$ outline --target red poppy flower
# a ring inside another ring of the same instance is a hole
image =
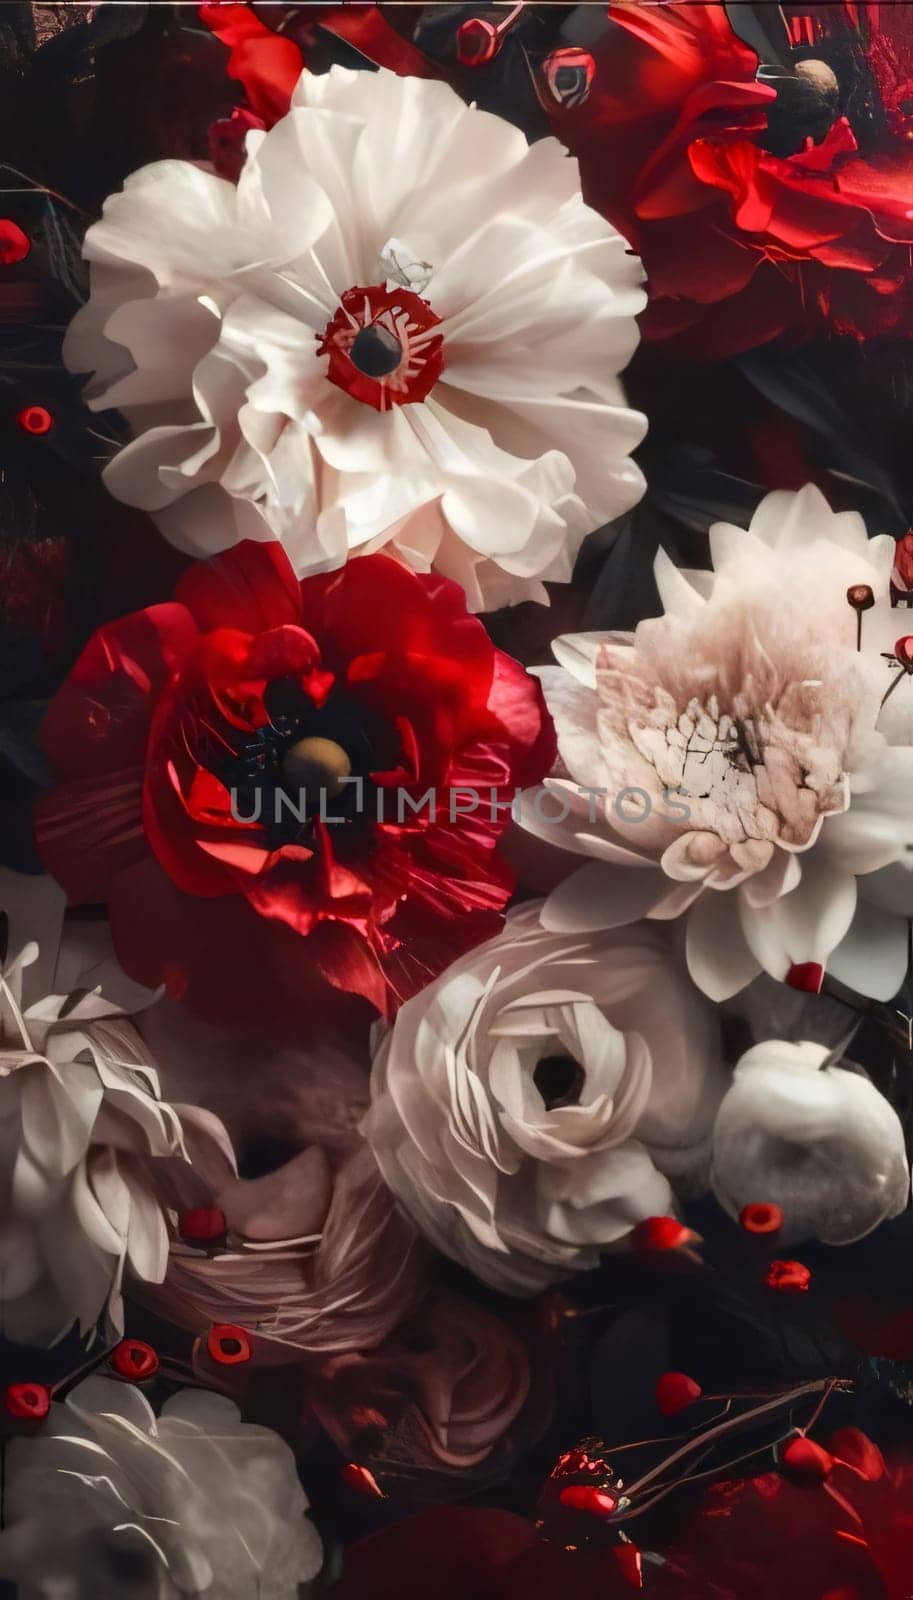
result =
[[[609,7],[612,30],[594,49],[596,68],[591,92],[584,105],[552,109],[553,128],[580,160],[584,197],[622,230],[644,259],[652,300],[641,325],[648,340],[673,340],[681,353],[725,358],[783,334],[806,339],[826,331],[868,336],[908,333],[913,322],[913,220],[913,94],[913,40],[905,7],[835,3],[808,7],[807,27],[783,39],[786,65],[773,72],[773,82],[805,89],[826,126],[806,135],[798,122],[790,153],[774,154],[768,128],[778,96],[770,85],[757,81],[758,57],[732,30],[726,8],[713,3],[632,5],[619,1]],[[843,84],[829,63],[832,59],[851,79]],[[879,106],[879,117],[860,108]]]
[[[339,571],[298,582],[279,545],[249,542],[183,573],[171,602],[135,613],[98,631],[47,710],[42,737],[59,781],[37,806],[37,830],[42,858],[75,902],[107,902],[119,959],[133,977],[152,986],[164,982],[208,1015],[238,1020],[288,1009],[301,1020],[304,987],[314,975],[388,1013],[466,947],[491,936],[513,886],[495,849],[517,788],[539,781],[551,765],[555,741],[536,681],[494,646],[453,582],[410,572],[385,554],[362,557]]]

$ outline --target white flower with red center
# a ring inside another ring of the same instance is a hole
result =
[[[473,610],[544,595],[542,579],[567,580],[585,534],[634,505],[644,485],[629,453],[644,435],[645,419],[627,408],[618,377],[636,346],[641,270],[620,236],[582,202],[576,165],[553,138],[532,145],[508,122],[467,105],[443,82],[335,67],[325,75],[302,74],[287,115],[268,131],[251,130],[237,185],[194,163],[166,160],[135,172],[87,234],[85,252],[92,265],[92,295],[70,328],[65,354],[71,370],[95,372],[89,403],[122,410],[135,437],[109,464],[105,479],[115,496],[152,513],[169,540],[203,556],[246,538],[281,538],[300,577],[387,543],[422,571],[434,567],[463,584]]]
[[[617,926],[641,916],[665,921],[686,914],[689,970],[697,983],[717,1000],[738,992],[762,970],[799,988],[819,989],[825,972],[869,997],[890,999],[906,975],[913,901],[913,630],[909,628],[902,568],[907,545],[884,536],[869,540],[856,513],[833,513],[815,487],[775,494],[762,501],[747,531],[721,524],[710,530],[714,572],[681,572],[662,554],[655,570],[666,614],[641,623],[633,635],[577,635],[554,643],[560,666],[540,673],[559,737],[559,765],[548,784],[555,798],[527,797],[525,825],[549,842],[593,859],[552,892],[543,914],[546,927],[563,933]]]

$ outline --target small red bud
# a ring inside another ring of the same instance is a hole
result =
[[[793,1436],[780,1451],[779,1462],[782,1471],[798,1482],[811,1483],[819,1483],[825,1481],[830,1475],[834,1465],[834,1460],[828,1452],[803,1434],[799,1433]]]
[[[685,1409],[701,1398],[702,1390],[699,1384],[685,1373],[670,1371],[661,1375],[656,1384],[654,1393],[658,1408],[663,1416],[672,1416]]]

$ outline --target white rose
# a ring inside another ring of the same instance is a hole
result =
[[[196,1389],[182,1390],[168,1400],[157,1418],[142,1393],[130,1385],[94,1376],[76,1387],[63,1403],[54,1403],[38,1437],[15,1438],[7,1447],[3,1530],[0,1534],[0,1576],[13,1581],[18,1600],[121,1600],[126,1595],[172,1600],[193,1595],[203,1600],[297,1600],[322,1564],[321,1540],[304,1514],[307,1504],[290,1448],[268,1428],[242,1423],[236,1406],[223,1396]]]
[[[750,1049],[736,1066],[733,1084],[721,1104],[713,1135],[712,1186],[722,1206],[734,1216],[749,1202],[776,1203],[784,1213],[783,1242],[812,1237],[833,1245],[852,1243],[906,1207],[910,1182],[902,1127],[896,1113],[867,1077],[832,1063],[832,1052],[822,1043],[769,1040]]]
[[[463,958],[402,1009],[376,1055],[366,1133],[389,1186],[433,1243],[491,1284],[512,1294],[531,1294],[568,1273],[596,1265],[600,1249],[619,1241],[643,1217],[668,1211],[673,1201],[667,1173],[694,1188],[707,1155],[708,1136],[723,1087],[712,1011],[693,990],[656,932],[642,925],[595,938],[559,938],[542,931],[537,904],[513,912],[502,934]]]

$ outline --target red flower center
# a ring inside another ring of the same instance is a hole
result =
[[[443,337],[431,331],[442,323],[427,301],[407,288],[374,286],[352,288],[343,295],[339,308],[320,337],[318,353],[329,357],[327,378],[354,398],[380,410],[424,400],[439,378],[443,368]]]

